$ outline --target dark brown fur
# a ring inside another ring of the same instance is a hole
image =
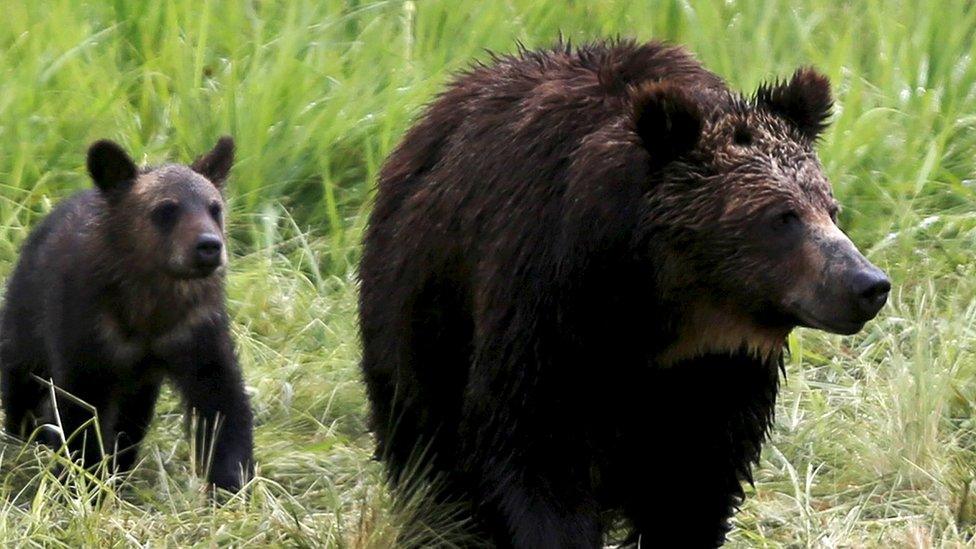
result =
[[[236,490],[252,474],[252,417],[229,334],[223,287],[224,253],[220,188],[233,160],[233,142],[226,138],[192,167],[168,165],[139,172],[119,146],[103,140],[89,150],[88,166],[98,189],[82,192],[60,204],[30,235],[9,284],[0,322],[0,368],[6,431],[19,437],[30,433],[39,423],[60,421],[66,437],[76,435],[69,447],[83,456],[86,465],[97,464],[106,453],[114,453],[118,471],[130,470],[149,423],[163,379],[171,379],[198,420],[196,444],[198,463],[209,464],[208,478],[219,487]],[[92,413],[69,399],[58,399],[59,418],[53,418],[47,391],[35,377],[53,381],[57,387],[97,408],[103,445],[92,430],[79,430]],[[59,437],[46,427],[41,439],[55,446]]]
[[[754,100],[737,94],[680,48],[624,41],[498,57],[459,76],[430,107],[385,164],[364,244],[360,306],[364,372],[379,449],[394,482],[406,482],[418,460],[445,486],[444,498],[469,502],[486,538],[503,547],[599,547],[619,525],[630,539],[663,546],[709,546],[721,543],[772,418],[785,337],[799,323],[849,332],[875,314],[888,289],[832,222],[835,203],[812,146],[830,111],[827,80],[806,69],[786,83],[762,88]],[[845,281],[856,271],[865,281],[849,292]]]

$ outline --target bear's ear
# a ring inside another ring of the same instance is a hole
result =
[[[787,82],[777,82],[760,86],[756,94],[757,105],[765,108],[773,113],[786,119],[807,139],[814,140],[826,129],[833,105],[832,95],[828,78],[812,68],[799,68]]]
[[[87,168],[96,186],[103,192],[113,194],[125,189],[134,181],[138,174],[138,169],[126,152],[117,144],[108,140],[99,140],[89,147],[87,155]]]
[[[202,175],[211,181],[217,188],[221,188],[229,173],[234,161],[234,153],[235,147],[233,139],[228,136],[221,136],[211,151],[195,160],[191,166],[194,171]]]
[[[633,119],[636,131],[650,154],[655,166],[660,167],[693,149],[699,143],[702,127],[702,113],[698,102],[680,86],[666,82],[649,82],[630,90],[630,96],[633,112]]]

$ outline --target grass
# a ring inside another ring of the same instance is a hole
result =
[[[833,125],[820,145],[822,160],[844,205],[841,223],[871,258],[890,273],[896,285],[889,308],[860,335],[844,338],[801,329],[790,338],[792,352],[777,412],[777,424],[731,539],[731,546],[951,546],[969,544],[976,528],[976,267],[971,257],[976,243],[976,6],[965,0],[831,2],[827,0],[599,1],[476,0],[235,2],[175,0],[153,2],[5,2],[0,37],[0,273],[8,273],[27,230],[60,198],[89,184],[82,165],[86,144],[100,137],[117,139],[142,161],[189,160],[225,132],[236,136],[239,154],[229,193],[235,254],[228,285],[235,336],[255,407],[258,477],[243,496],[216,505],[201,492],[202,480],[192,473],[175,398],[166,396],[133,479],[99,478],[69,469],[64,483],[53,472],[59,456],[5,440],[0,449],[0,545],[159,546],[270,545],[388,547],[398,535],[427,544],[449,541],[414,519],[418,499],[393,505],[364,432],[365,402],[358,379],[354,268],[371,190],[383,158],[452,71],[495,51],[549,45],[560,33],[576,42],[615,35],[667,39],[689,45],[710,68],[748,92],[764,80],[788,75],[798,65],[815,65],[831,77],[839,101]]]

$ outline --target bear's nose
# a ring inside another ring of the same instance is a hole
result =
[[[878,313],[885,303],[889,294],[891,287],[890,281],[884,273],[878,269],[873,268],[860,271],[855,276],[853,282],[853,288],[858,300],[858,307],[863,315],[869,319],[874,317]]]
[[[211,234],[204,234],[198,238],[195,249],[196,257],[196,263],[200,266],[204,266],[211,267],[219,265],[221,261],[222,241],[218,236]]]

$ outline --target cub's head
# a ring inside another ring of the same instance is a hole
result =
[[[709,346],[766,348],[782,345],[784,334],[797,325],[843,334],[856,333],[883,308],[891,286],[887,276],[864,257],[836,223],[839,207],[813,147],[826,125],[833,104],[828,80],[811,69],[800,69],[787,81],[761,86],[752,98],[743,98],[727,91],[712,89],[691,90],[664,82],[649,83],[631,90],[634,127],[648,153],[655,180],[647,194],[641,221],[646,234],[668,243],[666,266],[661,273],[666,285],[692,304],[694,322],[705,327],[685,352],[690,353],[709,351]]]
[[[230,137],[221,137],[211,151],[199,158],[190,166],[170,164],[141,171],[120,146],[108,140],[97,141],[88,149],[87,166],[94,183],[106,201],[108,210],[107,244],[122,268],[135,272],[154,272],[178,279],[194,279],[210,276],[223,267],[227,259],[224,241],[222,188],[233,163],[234,143]]]

